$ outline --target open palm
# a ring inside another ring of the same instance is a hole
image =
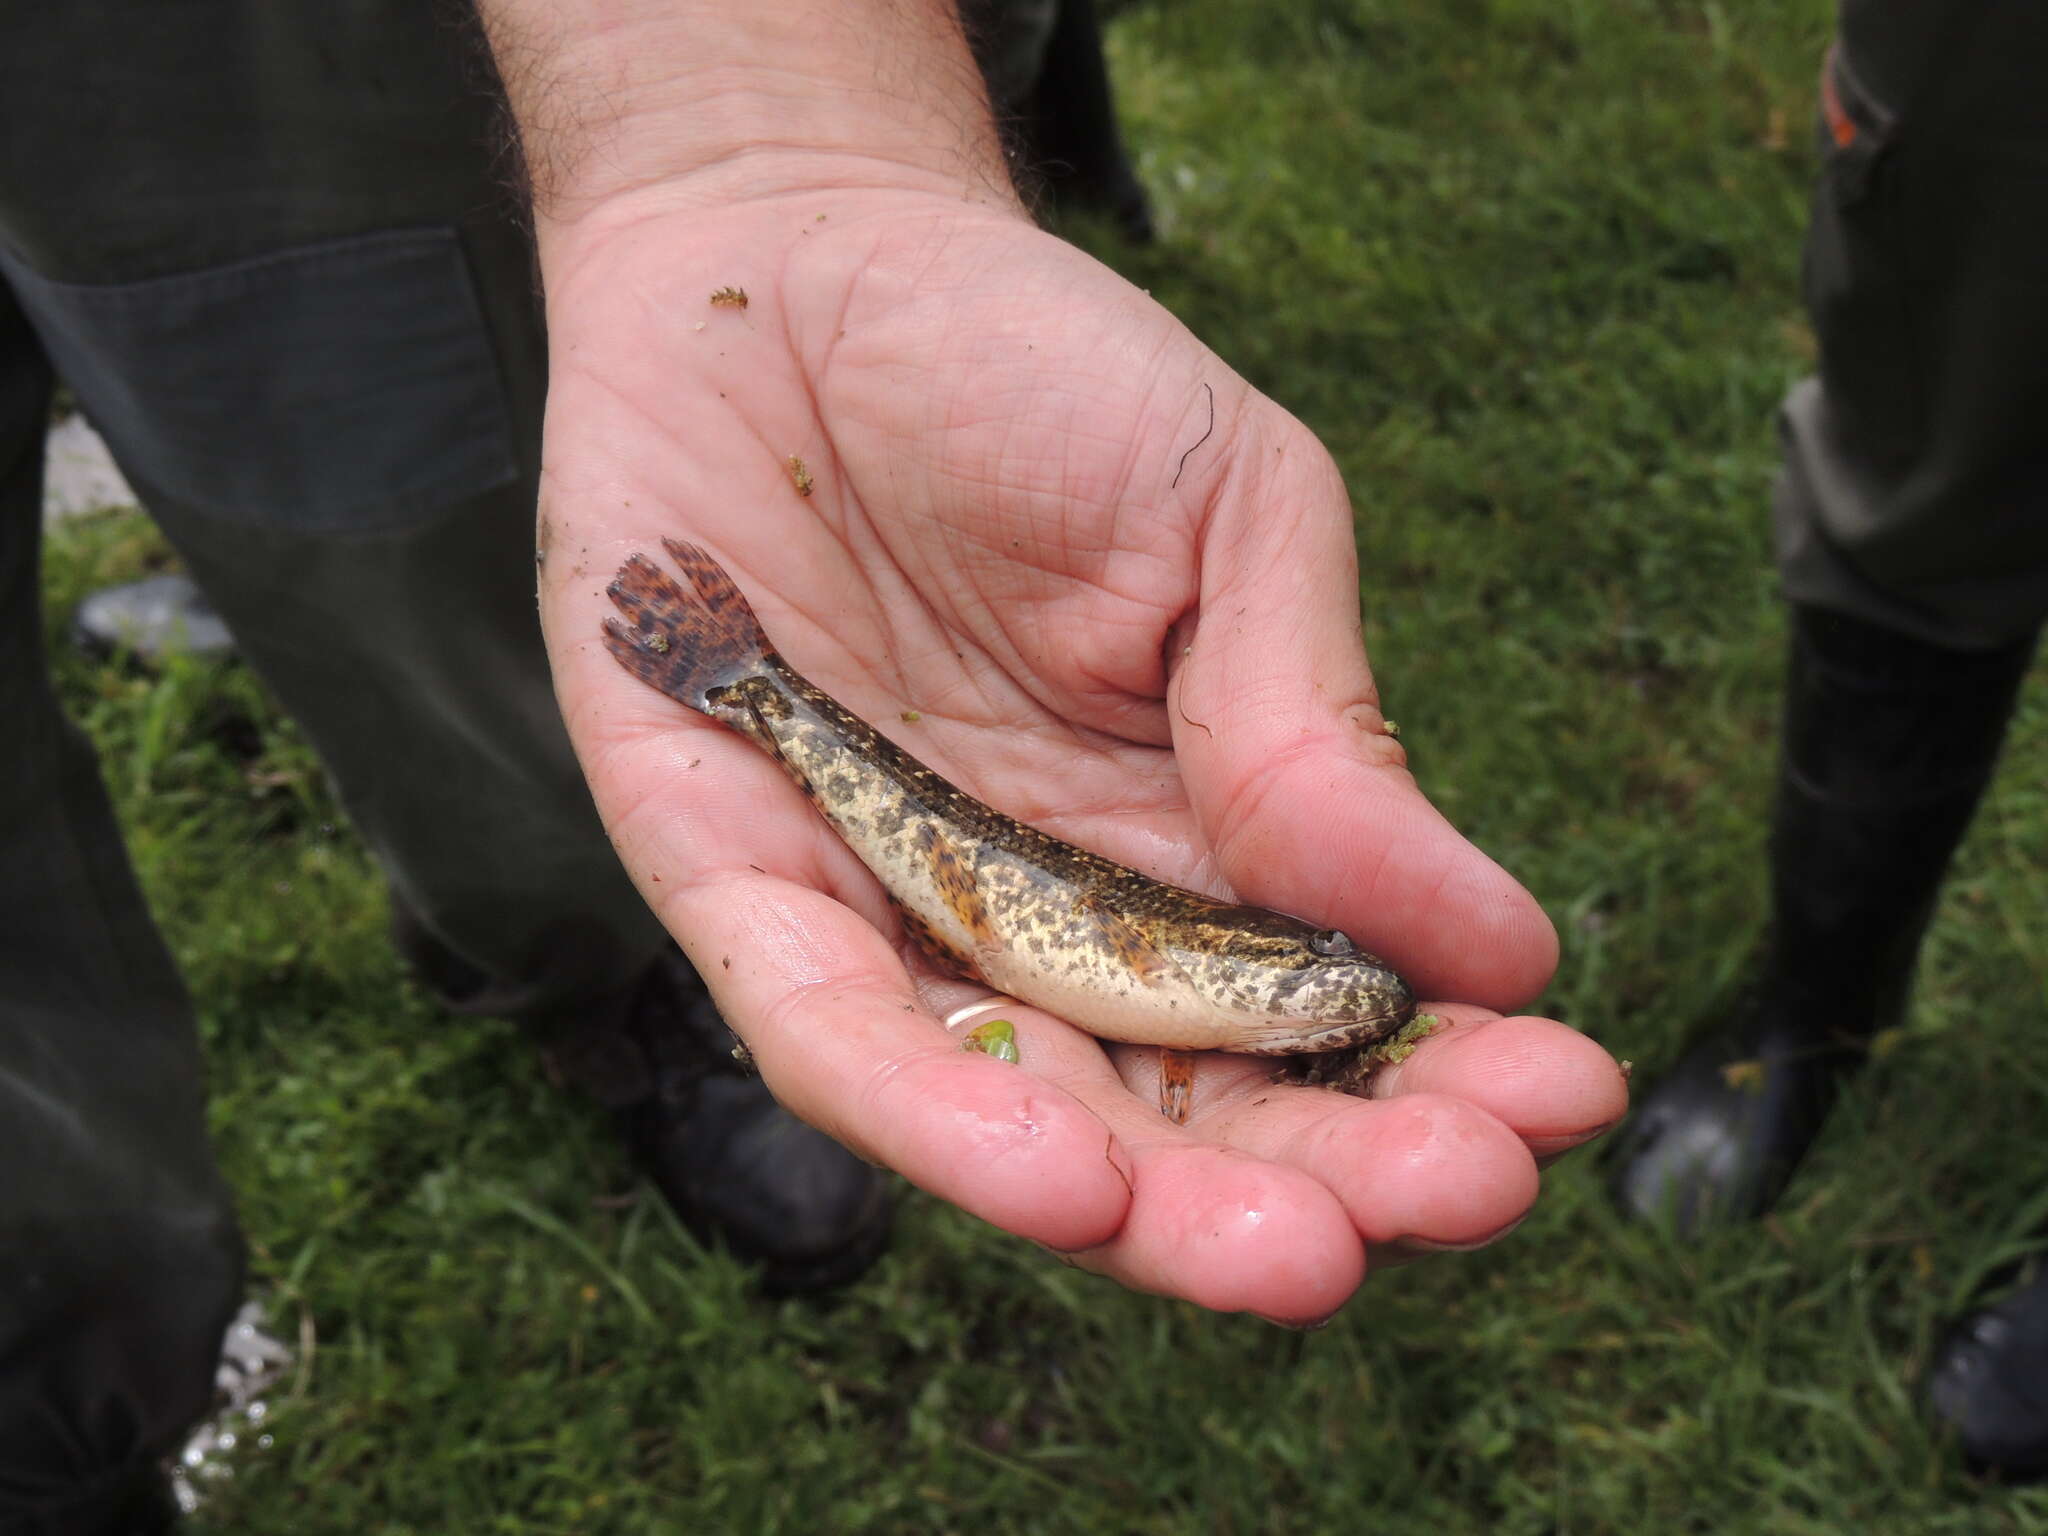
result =
[[[1362,1279],[1369,1248],[1473,1246],[1514,1224],[1534,1198],[1537,1159],[1594,1135],[1623,1111],[1623,1079],[1603,1051],[1557,1024],[1496,1016],[1539,990],[1554,960],[1554,937],[1534,902],[1428,807],[1384,730],[1360,641],[1350,511],[1334,469],[1316,441],[1141,293],[1007,212],[907,192],[840,192],[706,214],[649,201],[551,263],[552,369],[542,513],[542,609],[565,713],[606,822],[637,884],[699,968],[780,1098],[807,1119],[950,1201],[1130,1284],[1292,1322],[1327,1316]],[[1270,1084],[1266,1063],[1203,1057],[1189,1124],[1175,1128],[1156,1110],[1157,1052],[1109,1047],[1033,1009],[1014,1007],[1022,1069],[961,1051],[938,1020],[987,989],[938,980],[910,949],[878,886],[763,753],[629,678],[597,643],[611,572],[667,535],[702,543],[733,573],[791,665],[963,788],[1012,815],[1161,879],[1278,908],[1343,930],[1399,967],[1452,1025],[1381,1080],[1373,1102]],[[710,303],[722,287],[745,288],[747,308]]]

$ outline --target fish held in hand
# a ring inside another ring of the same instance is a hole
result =
[[[1016,821],[971,797],[894,745],[794,671],[773,649],[743,595],[723,568],[697,546],[663,540],[682,582],[639,554],[624,564],[608,591],[626,621],[607,620],[604,643],[624,668],[667,696],[727,725],[773,756],[888,892],[909,933],[938,964],[1055,1015],[1100,1038],[1176,1049],[1288,1055],[1369,1045],[1402,1028],[1414,1013],[1413,993],[1398,974],[1339,932],[1262,908],[1224,902],[1155,880]]]

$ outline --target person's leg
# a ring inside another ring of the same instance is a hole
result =
[[[1784,747],[1772,846],[1773,931],[1745,1014],[1701,1044],[1640,1109],[1619,1145],[1618,1194],[1633,1211],[1674,1215],[1683,1227],[1754,1214],[1772,1202],[1818,1130],[1840,1073],[1899,1008],[1938,881],[1987,777],[2048,599],[2048,441],[2038,428],[2048,382],[2048,101],[2015,61],[2048,52],[2048,11],[1959,0],[1943,7],[1853,0],[1823,79],[1823,171],[1809,227],[1804,287],[1822,352],[1820,375],[1793,390],[1782,415],[1786,459],[1776,504],[1779,564],[1794,616]],[[1767,1071],[1721,1071],[1757,1059]]]
[[[1155,234],[1149,199],[1130,162],[1117,119],[1094,0],[963,0],[961,15],[1000,124],[1020,191],[1030,201],[1047,200],[1056,208],[1104,215],[1133,243],[1149,242]]]
[[[0,1396],[0,1529],[46,1536],[149,1530],[168,1512],[156,1462],[209,1403],[221,1338],[241,1295],[243,1246],[206,1137],[202,1072],[192,1010],[131,873],[90,745],[63,716],[46,678],[39,585],[41,467],[52,379],[41,349],[10,294],[0,285],[0,722],[0,1068]]]
[[[1752,1216],[1777,1200],[1873,1033],[1898,1017],[1937,885],[1987,779],[2048,601],[2048,244],[2048,94],[2038,90],[2039,61],[2048,56],[2048,10],[1975,0],[1843,0],[1839,43],[1825,70],[1821,132],[1824,167],[1808,235],[1805,293],[1822,351],[1819,377],[1793,390],[1782,415],[1786,462],[1776,505],[1779,565],[1794,612],[1783,760],[1771,847],[1773,928],[1743,1009],[1703,1039],[1644,1101],[1616,1149],[1614,1191],[1629,1212],[1694,1231],[1714,1220]],[[1991,1465],[2048,1464],[2048,1401],[2028,1385],[2048,1377],[2048,1286],[2034,1285],[1956,1332],[1934,1364],[1930,1398],[1969,1452]]]
[[[695,1082],[730,1064],[719,1032],[680,1028],[701,990],[628,883],[598,823],[556,710],[533,605],[534,517],[546,356],[528,246],[490,163],[496,108],[471,79],[471,42],[408,0],[277,10],[259,0],[217,0],[205,26],[133,0],[101,0],[37,22],[38,67],[134,131],[82,136],[47,163],[14,162],[18,185],[0,187],[0,262],[58,368],[255,666],[308,732],[392,883],[399,938],[424,977],[457,1007],[517,1017],[553,1046],[564,1073],[611,1105],[690,1121],[711,1090],[663,1096],[652,1045],[705,1060]],[[636,1136],[642,1149],[712,1158],[714,1181],[751,1196],[713,1214],[748,1213],[728,1234],[790,1288],[840,1279],[877,1251],[888,1204],[880,1175],[786,1116],[753,1080],[719,1094],[717,1139]],[[744,1156],[753,1122],[779,1128],[777,1162]],[[124,188],[129,195],[81,217],[76,187]],[[678,1169],[653,1166],[664,1192],[684,1186]]]

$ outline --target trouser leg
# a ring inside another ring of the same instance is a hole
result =
[[[1804,290],[1820,349],[1819,375],[1791,392],[1781,416],[1786,455],[1776,503],[1777,550],[1786,592],[1792,602],[1849,614],[1950,650],[1992,650],[2031,634],[2048,614],[2048,243],[2048,93],[2039,89],[2039,64],[2048,57],[2048,8],[1980,0],[1848,0],[1840,39],[1823,72],[1822,159],[1806,245]]]
[[[391,879],[397,937],[408,956],[447,1001],[465,1009],[538,1021],[586,1007],[626,987],[666,944],[665,937],[627,881],[604,835],[557,714],[531,601],[530,484],[465,501],[408,534],[336,545],[290,536],[248,537],[183,509],[158,513],[191,570],[233,629],[244,652],[307,733],[335,780],[345,807]]]
[[[288,27],[261,0],[219,0],[206,56],[187,60],[188,33],[128,0],[95,0],[115,30],[74,41],[59,17],[37,22],[53,58],[69,57],[85,90],[116,91],[159,132],[62,146],[57,165],[15,165],[0,198],[0,261],[62,373],[251,662],[314,741],[354,822],[390,877],[405,947],[436,986],[461,1006],[538,1021],[612,1011],[666,943],[605,840],[558,714],[534,610],[533,522],[546,359],[529,245],[511,218],[488,155],[492,116],[467,74],[461,41],[425,8],[392,0],[293,11]],[[72,181],[86,174],[177,194],[65,218]],[[199,70],[214,110],[195,114],[180,63]]]
[[[1057,23],[1047,43],[1040,73],[1023,104],[1024,137],[1055,204],[1102,213],[1112,218],[1126,237],[1143,244],[1155,235],[1150,202],[1130,160],[1118,120],[1094,0],[1060,0]]]
[[[242,1250],[229,1199],[206,1140],[202,1073],[190,1004],[136,887],[90,746],[60,713],[46,677],[39,592],[40,482],[50,383],[48,364],[10,294],[0,285],[0,907],[0,1366],[0,1531],[50,1533],[120,1529],[149,1498],[154,1462],[208,1403],[222,1333],[240,1297]]]
[[[1809,1149],[1870,1035],[1899,1018],[1938,883],[1988,781],[2048,597],[2048,131],[2048,99],[2036,82],[2048,45],[2048,10],[1973,1],[1848,0],[1822,85],[1823,169],[1809,226],[1804,288],[1820,345],[1821,373],[1792,392],[1781,415],[1786,458],[1776,503],[1779,564],[1794,610],[1781,769],[1771,840],[1772,927],[1750,991],[1644,1099],[1615,1150],[1614,1190],[1626,1209],[1691,1230],[1767,1209]]]
[[[372,232],[135,283],[70,284],[0,257],[72,387],[111,443],[121,466],[259,672],[314,741],[352,818],[390,878],[408,949],[453,1003],[536,1021],[613,1002],[665,944],[603,835],[554,701],[532,596],[542,343],[522,242],[509,225]]]
[[[409,954],[458,1006],[519,1017],[552,1038],[557,1066],[634,1121],[632,1144],[686,1217],[764,1258],[774,1283],[798,1289],[845,1279],[879,1247],[888,1211],[880,1177],[829,1140],[793,1123],[756,1079],[736,1087],[721,1024],[628,881],[599,825],[557,711],[533,605],[534,509],[545,360],[528,243],[509,217],[488,156],[494,114],[467,76],[462,40],[414,0],[364,0],[280,10],[268,0],[206,0],[206,27],[148,0],[83,0],[24,17],[0,59],[0,117],[47,77],[150,131],[63,138],[48,156],[0,158],[0,265],[61,372],[257,667],[320,749],[351,815],[390,877]],[[77,186],[127,188],[83,216]]]
[[[1093,0],[964,0],[961,15],[1003,132],[1019,188],[1028,201],[1044,197],[1057,207],[1108,214],[1127,237],[1143,243],[1155,234],[1149,200],[1127,156],[1117,118]]]

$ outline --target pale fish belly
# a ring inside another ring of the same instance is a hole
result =
[[[989,984],[1105,1039],[1182,1049],[1281,1054],[1323,1048],[1319,1041],[1333,1026],[1261,1009],[1240,968],[1224,957],[1187,951],[1147,949],[1139,958],[1102,923],[1098,908],[1070,884],[1001,849],[984,850],[975,874],[992,918],[996,943],[974,952],[978,970]]]
[[[1094,909],[1074,887],[996,849],[984,855],[976,873],[997,927],[998,943],[976,961],[989,984],[1104,1038],[1132,1043],[1171,1044],[1183,1049],[1228,1049],[1243,1033],[1230,1016],[1216,1009],[1178,964],[1141,971],[1101,924]]]

